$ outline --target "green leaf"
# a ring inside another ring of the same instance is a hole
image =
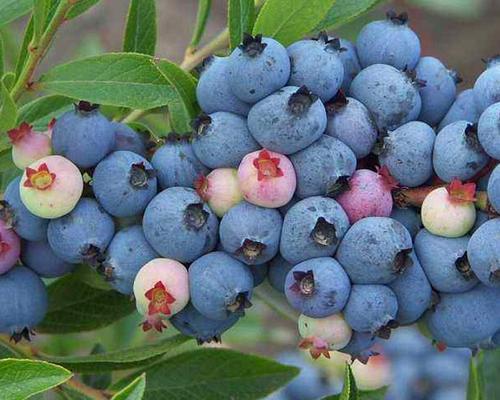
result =
[[[108,388],[111,384],[112,380],[112,375],[110,370],[109,372],[84,374],[82,377],[82,381],[88,386],[92,387],[99,390],[104,390]],[[99,343],[96,343],[90,353],[91,355],[100,354],[105,354],[106,352],[104,346]],[[95,370],[91,372],[96,372]]]
[[[31,9],[33,4],[33,0],[0,0],[0,27],[28,13]]]
[[[267,0],[261,9],[253,28],[253,33],[272,37],[279,41],[285,46],[295,41],[300,39],[305,35],[313,31],[320,21],[322,21],[327,13],[335,2],[335,0],[297,0],[293,1],[285,0]]]
[[[67,111],[73,107],[74,100],[65,96],[55,95],[50,95],[48,96],[40,97],[24,105],[19,109],[19,113],[17,123],[26,122],[35,126],[35,128],[41,128],[46,129],[48,124],[52,118],[58,118],[63,112]]]
[[[206,27],[206,24],[210,13],[211,7],[211,0],[198,0],[198,8],[196,21],[194,30],[190,45],[191,48],[196,48],[200,42]]]
[[[23,354],[18,351],[15,346],[12,346],[11,344],[0,339],[0,359],[11,358],[24,358]]]
[[[0,77],[2,77],[4,73],[4,64],[5,60],[4,55],[4,44],[2,32],[0,32]]]
[[[25,30],[22,44],[17,58],[15,70],[16,77],[20,77],[19,76],[24,67],[28,54],[28,48],[30,44],[33,37],[34,25],[33,16],[27,24]]]
[[[359,398],[361,400],[384,400],[386,396],[387,388],[388,387],[383,387],[381,388],[376,390],[366,391],[360,391],[358,392]]]
[[[2,147],[7,147],[0,152],[0,192],[4,192],[8,184],[16,177],[22,173],[14,164],[12,160],[11,153],[9,146],[3,138],[7,135],[3,134],[2,141],[3,139]]]
[[[495,399],[499,398],[500,390],[500,381],[498,378],[500,375],[500,349],[498,348],[494,350],[485,350],[480,354],[481,358],[480,368],[479,372],[483,383],[484,399]]]
[[[127,52],[144,53],[142,54],[155,55],[155,50],[157,37],[156,14],[156,7],[155,0],[131,0],[128,12],[126,25],[123,50]]]
[[[9,90],[10,91],[13,86],[15,82],[15,75],[14,73],[9,71],[10,72],[6,72],[1,79],[8,91]]]
[[[340,394],[326,397],[322,400],[356,400],[360,399],[354,376],[350,365],[346,363],[344,374],[344,379],[342,392]]]
[[[2,398],[12,400],[23,400],[35,394],[40,393],[55,387],[63,383],[72,377],[72,373],[60,366],[41,361],[18,359],[6,359],[0,361],[0,391]]]
[[[384,1],[385,0],[358,0],[354,1],[350,0],[337,0],[333,7],[328,12],[323,20],[316,26],[315,31],[327,30],[338,27],[347,23],[365,13]]]
[[[468,387],[467,392],[467,400],[482,400],[483,398],[480,378],[477,366],[478,358],[473,357],[470,362],[469,375]]]
[[[9,130],[15,127],[17,118],[17,107],[2,79],[0,83],[0,134]]]
[[[230,39],[230,46],[232,50],[241,43],[243,38],[243,33],[247,33],[251,32],[255,17],[255,9],[254,0],[229,0],[228,7],[228,24]]]
[[[271,360],[256,356],[225,349],[213,349],[207,348],[182,353],[166,360],[155,364],[146,371],[147,384],[144,396],[145,400],[156,400],[160,398],[170,398],[178,400],[212,400],[229,399],[250,400],[264,397],[285,384],[298,374],[298,369],[290,366],[285,366]]]
[[[112,400],[139,400],[143,399],[144,394],[146,386],[146,377],[144,373],[138,377],[126,387],[112,397]]]
[[[79,60],[54,67],[41,77],[39,87],[48,91],[76,99],[83,99],[93,103],[126,107],[134,109],[148,109],[161,106],[176,100],[177,95],[174,88],[168,85],[163,75],[158,69],[152,57],[140,54],[124,53],[111,53]]]
[[[34,32],[34,39],[37,44],[44,31],[45,31],[48,12],[49,12],[50,0],[33,0],[33,10]]]
[[[79,0],[68,12],[66,16],[67,19],[69,20],[73,19],[77,17],[98,3],[101,0]]]
[[[48,312],[44,320],[37,328],[38,332],[49,333],[68,333],[88,331],[104,327],[132,313],[135,309],[135,303],[130,298],[113,291],[105,291],[93,288],[81,282],[74,275],[69,275],[56,281],[48,286],[49,304]]]
[[[75,372],[83,373],[96,372],[103,372],[117,370],[122,370],[136,368],[147,365],[149,365],[191,339],[189,337],[181,335],[174,336],[160,340],[154,343],[132,348],[124,349],[106,353],[83,356],[60,357],[52,356],[45,356],[44,360],[61,365]]]
[[[89,266],[84,264],[79,264],[72,273],[74,277],[90,287],[105,291],[111,290],[112,288],[109,283],[105,279],[102,274],[100,274],[94,269]]]

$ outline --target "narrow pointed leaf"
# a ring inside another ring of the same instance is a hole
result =
[[[64,112],[72,108],[75,100],[64,96],[56,95],[50,95],[48,96],[40,97],[22,106],[19,110],[17,125],[18,125],[22,122],[26,122],[35,126],[34,128],[45,129],[52,118],[56,118]]]
[[[33,11],[34,33],[34,39],[38,44],[38,41],[44,32],[46,27],[47,16],[49,11],[50,4],[50,0],[33,0]]]
[[[241,43],[243,38],[243,33],[251,33],[255,17],[255,9],[254,0],[229,0],[228,7],[228,24],[230,39],[230,45],[232,50]]]
[[[99,3],[100,0],[80,0],[69,10],[67,16],[65,17],[69,20],[73,19],[77,17],[85,12],[98,3]]]
[[[0,77],[2,77],[4,73],[4,65],[5,61],[4,52],[4,43],[1,31],[0,33]]]
[[[333,7],[331,7],[323,20],[316,27],[315,31],[327,30],[338,27],[347,23],[356,18],[380,4],[384,2],[384,0],[358,0],[354,1],[350,0],[337,0]]]
[[[23,41],[20,48],[16,63],[15,71],[16,77],[20,77],[19,76],[24,67],[28,54],[28,48],[33,36],[34,29],[34,25],[33,18],[30,19],[26,26],[24,34]]]
[[[112,397],[112,400],[139,400],[143,399],[144,394],[146,386],[146,375],[142,374],[132,382],[126,387]]]
[[[155,0],[131,0],[128,13],[125,33],[123,51],[128,52],[141,53],[151,55],[155,54],[157,30],[156,23],[156,7]]]
[[[196,48],[200,42],[205,31],[207,21],[210,13],[211,7],[211,0],[198,0],[198,8],[196,21],[194,30],[190,45],[192,48]]]
[[[16,123],[17,117],[17,107],[3,81],[0,81],[0,134],[5,132],[14,127]]]

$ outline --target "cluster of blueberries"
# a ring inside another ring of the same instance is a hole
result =
[[[0,331],[27,338],[32,327],[42,320],[47,308],[46,292],[40,277],[57,277],[72,271],[79,264],[87,264],[103,274],[117,292],[134,296],[139,313],[144,316],[143,330],[166,328],[167,321],[184,334],[196,337],[200,342],[215,339],[237,322],[251,304],[253,289],[265,279],[299,312],[298,325],[302,346],[315,358],[337,349],[365,362],[375,337],[389,338],[391,329],[424,320],[432,338],[450,347],[491,348],[500,344],[500,156],[500,58],[492,58],[472,88],[456,95],[457,76],[434,57],[420,57],[420,40],[407,24],[407,15],[388,12],[386,20],[371,22],[362,29],[356,44],[322,34],[316,39],[300,40],[287,48],[272,38],[245,35],[243,42],[227,57],[213,57],[205,62],[197,86],[197,98],[203,113],[194,121],[192,135],[170,135],[162,145],[150,147],[142,136],[125,125],[107,120],[96,106],[83,101],[48,127],[48,132],[36,132],[26,123],[9,133],[13,144],[13,161],[25,172],[9,184],[2,205],[0,276]]]

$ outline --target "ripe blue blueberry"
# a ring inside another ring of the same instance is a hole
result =
[[[500,160],[500,102],[490,105],[481,115],[478,124],[478,139],[485,152],[491,157]]]
[[[193,189],[181,187],[173,187],[160,192],[149,204],[145,211],[143,219],[143,227],[145,236],[150,244],[162,257],[174,259],[183,262],[191,262],[215,248],[217,242],[218,226],[218,221],[216,216],[197,194]]]
[[[326,127],[327,118],[324,106],[317,96],[309,91],[306,87],[287,86],[274,93],[255,104],[251,109],[248,115],[248,127],[255,140],[263,147],[282,154],[291,154],[303,149],[321,137]]]
[[[446,114],[439,124],[438,130],[442,129],[446,126],[454,122],[461,121],[467,121],[471,123],[477,123],[480,115],[476,108],[473,90],[472,89],[468,89],[463,91],[458,95]]]
[[[346,346],[338,351],[342,353],[350,355],[352,361],[357,360],[364,364],[366,364],[371,356],[379,354],[371,350],[376,341],[376,336],[375,336],[368,332],[360,332],[354,331],[349,342]]]
[[[53,278],[62,276],[73,271],[75,265],[64,261],[57,256],[52,249],[47,241],[45,240],[36,242],[28,241],[22,241],[21,260],[23,265],[29,268],[35,272],[41,277],[46,278]]]
[[[490,176],[488,183],[487,190],[488,198],[490,202],[492,207],[500,214],[500,166],[496,166]]]
[[[356,48],[350,41],[340,38],[340,47],[346,50],[339,53],[339,55],[341,60],[344,67],[344,76],[341,89],[345,92],[348,92],[352,81],[356,75],[360,72],[361,68]]]
[[[125,124],[117,122],[111,122],[115,132],[115,143],[113,151],[117,151],[121,150],[133,152],[143,157],[147,156],[146,144],[144,138],[132,128]]]
[[[481,115],[490,105],[500,102],[500,56],[495,56],[488,60],[486,70],[479,76],[474,85],[473,91],[477,109]]]
[[[472,352],[468,349],[448,348],[445,352],[430,354],[423,360],[422,368],[424,377],[428,383],[434,387],[446,387],[461,386],[468,381],[469,371],[469,366]],[[461,397],[455,397],[455,399],[463,398],[465,392],[464,388],[460,388],[462,393]],[[432,399],[436,398],[434,393]],[[448,399],[452,400],[453,398]]]
[[[224,250],[234,257],[248,265],[255,265],[264,263],[271,260],[278,252],[282,223],[282,217],[278,210],[259,207],[244,201],[230,209],[223,217],[220,224],[220,240]]]
[[[286,292],[285,291],[285,283],[288,272],[295,266],[287,261],[279,254],[273,258],[269,264],[268,278],[269,282],[273,288],[282,293]]]
[[[400,222],[407,229],[410,234],[413,239],[420,230],[422,226],[422,222],[419,214],[416,209],[412,208],[402,208],[394,207],[390,216],[392,218]]]
[[[240,316],[244,316],[244,310],[251,306],[250,300],[252,295],[253,287],[253,278],[251,273],[247,267],[242,263],[223,252],[212,252],[201,257],[192,263],[189,269],[189,281],[191,301],[194,307],[203,315],[208,318],[221,321],[225,320],[233,315]]]

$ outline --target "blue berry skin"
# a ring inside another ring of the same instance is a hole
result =
[[[220,240],[224,250],[232,256],[244,263],[248,265],[256,265],[264,263],[271,260],[278,252],[282,225],[283,221],[281,215],[277,210],[260,207],[243,201],[230,209],[223,217],[220,224]]]
[[[191,262],[214,249],[217,243],[218,228],[219,224],[216,216],[213,212],[196,193],[192,188],[175,187],[164,190],[154,197],[146,209],[143,218],[143,228],[146,239],[150,244],[162,257],[174,259],[183,262]]]
[[[488,61],[487,68],[478,78],[475,83],[473,88],[476,107],[480,114],[481,114],[492,104],[500,102],[500,56],[496,56]]]
[[[143,232],[142,226],[138,225],[134,225],[123,229],[116,233],[109,245],[106,254],[106,258],[103,264],[105,274],[109,273],[108,277],[110,285],[119,292],[125,295],[131,295],[133,292],[133,282],[139,270],[148,262],[158,257],[158,255],[147,241]],[[110,268],[109,272],[105,268]]]
[[[223,320],[214,320],[206,317],[202,314],[190,303],[186,307],[176,314],[169,320],[174,327],[182,334],[195,338],[199,344],[213,342],[211,341],[220,342],[221,340],[221,335],[229,329],[239,320],[239,316],[234,314]]]
[[[418,361],[420,361],[429,354],[435,351],[430,340],[421,334],[418,330],[411,327],[401,327],[393,332],[389,340],[383,342],[383,353],[389,358],[394,361],[401,359],[408,359]]]
[[[463,383],[468,381],[466,380],[461,382],[461,386],[457,387],[444,387],[440,388],[435,391],[433,391],[428,400],[466,400],[466,388]]]
[[[491,157],[500,160],[500,102],[490,105],[485,111],[484,111],[479,120],[478,127],[478,138],[485,152]]]
[[[445,344],[450,347],[474,347],[496,334],[500,328],[500,290],[480,284],[473,289],[463,293],[441,294],[439,302],[434,309],[426,313],[426,319],[427,325],[434,339]]]
[[[392,289],[396,296],[398,301],[398,312],[395,320],[402,325],[408,325],[413,323],[418,320],[431,305],[432,289],[425,273],[421,266],[419,261],[413,252],[410,254],[413,264],[402,273],[395,281],[391,282],[388,286]]]
[[[150,163],[143,157],[135,153],[128,151],[116,151],[109,155],[98,164],[94,171],[92,178],[92,185],[93,191],[97,200],[108,213],[116,217],[130,217],[136,215],[141,214],[151,200],[157,194],[157,180],[153,169]]]
[[[370,356],[374,355],[375,353],[369,349],[376,343],[376,337],[368,332],[361,332],[353,331],[351,339],[347,345],[343,348],[337,351],[345,354],[349,354],[353,361],[357,359],[361,362],[366,364]]]
[[[500,288],[500,253],[498,245],[500,238],[500,218],[495,218],[486,222],[479,227],[470,238],[467,249],[467,254],[468,260],[473,271],[480,281],[485,285],[493,287]]]
[[[181,139],[168,141],[155,152],[151,160],[151,163],[157,172],[157,177],[160,188],[164,189],[172,187],[194,187],[195,180],[201,175],[208,175],[209,169],[202,164],[195,155],[193,151],[192,146],[186,139]]]
[[[285,294],[290,305],[304,315],[314,318],[323,318],[339,312],[344,308],[349,297],[351,286],[349,279],[342,267],[336,260],[330,257],[319,257],[302,262],[294,266],[287,274],[285,284]]]
[[[397,297],[391,289],[383,285],[353,285],[351,289],[351,293],[344,310],[344,316],[347,322],[355,331],[364,332],[377,333],[390,322],[396,319],[398,308]]]
[[[295,264],[311,258],[333,256],[338,246],[344,235],[350,226],[347,215],[340,205],[333,199],[319,196],[315,196],[300,201],[291,208],[287,213],[284,219],[281,235],[280,248],[281,255],[290,263]]]
[[[133,152],[143,157],[147,157],[147,153],[145,141],[143,137],[129,126],[125,124],[117,122],[110,122],[113,126],[115,133],[115,143],[113,151],[120,151],[120,150]]]
[[[57,256],[52,249],[47,241],[43,240],[38,242],[26,241],[22,242],[21,260],[24,265],[37,273],[40,277],[47,278],[54,278],[62,276],[73,271],[75,265],[64,261]]]
[[[492,207],[496,210],[496,212],[500,214],[500,166],[496,166],[492,173],[491,173],[490,177],[488,181],[487,192],[488,198],[490,202]]]
[[[371,113],[376,123],[379,130],[393,130],[406,123],[417,119],[421,110],[421,98],[418,89],[418,85],[404,72],[398,70],[390,65],[374,64],[362,70],[354,79],[351,84],[349,95],[365,105]]]
[[[468,264],[466,251],[470,236],[465,236],[458,238],[447,238],[434,235],[425,229],[422,229],[417,235],[414,242],[416,254],[433,288],[440,292],[451,293],[457,293],[467,291],[473,288],[479,282]]]
[[[472,89],[467,89],[458,94],[458,95],[448,111],[444,117],[439,124],[438,130],[441,130],[446,126],[454,122],[465,120],[471,123],[477,123],[479,119],[480,115],[477,110],[475,104],[474,94]]]
[[[415,68],[420,57],[420,40],[413,30],[408,26],[407,17],[400,18],[395,15],[389,15],[389,12],[385,20],[374,21],[366,25],[361,31],[358,36],[356,44],[358,54],[360,62],[363,68],[375,64],[387,64],[401,70],[406,68],[411,69]]]
[[[327,134],[340,140],[348,146],[354,153],[357,159],[367,156],[372,150],[378,136],[377,127],[368,109],[359,101],[351,97],[344,98],[338,96],[338,102],[334,98],[331,103],[327,104],[328,118],[326,133]]]
[[[313,196],[324,195],[331,191],[341,176],[343,178],[351,176],[355,170],[357,162],[355,155],[349,147],[339,140],[327,135],[323,135],[320,139],[305,149],[290,156],[290,159],[294,167],[297,178],[297,183],[296,196],[302,199]]]
[[[115,232],[115,228],[113,220],[95,200],[88,198],[82,198],[71,212],[63,217],[51,220],[48,227],[48,241],[55,254],[61,259],[69,263],[95,262],[94,258],[105,251]]]
[[[225,79],[228,79],[229,85],[232,92],[239,99],[247,103],[255,103],[286,85],[290,75],[290,61],[285,47],[275,40],[270,38],[251,37],[247,36],[241,45],[234,49],[229,58]]]
[[[471,355],[471,351],[467,349],[450,348],[442,353],[429,354],[424,360],[422,366],[423,374],[427,382],[434,387],[464,386],[468,381],[469,373],[469,366]],[[465,390],[461,388],[464,397],[465,395]]]
[[[412,261],[409,255],[412,248],[412,239],[406,228],[399,222],[390,218],[382,217],[369,217],[357,221],[346,233],[338,248],[336,257],[346,271],[353,283],[362,284],[381,284],[393,282],[407,267],[411,268]]]
[[[47,313],[48,303],[47,291],[43,282],[36,273],[25,267],[21,266],[17,266],[6,273],[0,276],[0,332],[13,335],[13,338],[16,342],[23,337],[29,336],[29,330],[41,322]]]
[[[390,218],[394,219],[401,223],[408,231],[413,239],[420,230],[422,226],[422,222],[419,213],[413,208],[402,208],[394,207],[390,216]]]
[[[327,35],[320,35],[317,40],[311,39],[298,41],[294,43],[287,48],[288,54],[290,58],[291,68],[290,78],[288,82],[288,86],[306,86],[324,102],[332,98],[340,88],[344,77],[344,67],[340,55],[340,43],[338,39],[329,40]]]
[[[383,146],[379,158],[380,163],[388,168],[391,174],[402,186],[415,187],[420,186],[430,179],[433,173],[432,154],[436,136],[433,129],[425,123],[417,121],[412,121],[401,126],[395,130],[390,132],[383,140]]]
[[[424,81],[426,85],[419,89],[422,105],[419,120],[433,126],[437,125],[447,113],[454,101],[456,96],[456,86],[458,78],[456,72],[447,69],[437,58],[431,57],[422,57],[418,63],[415,69],[418,79]]]
[[[282,154],[291,154],[303,149],[320,138],[326,128],[327,120],[326,112],[323,104],[317,97],[308,93],[306,89],[291,86],[287,86],[256,103],[251,109],[248,115],[248,127],[255,140],[263,147]]]
[[[455,178],[462,180],[462,181],[472,179],[488,162],[489,158],[480,145],[478,141],[477,134],[474,127],[467,121],[458,121],[448,125],[439,132],[434,143],[433,158],[433,163],[434,169],[439,178],[446,182],[450,182]]]
[[[268,278],[269,282],[273,288],[280,292],[284,294],[285,290],[285,283],[288,272],[295,266],[287,261],[279,254],[273,258],[269,264]]]
[[[57,120],[53,128],[52,135],[52,142],[54,153],[65,157],[81,168],[88,168],[93,167],[107,155],[115,147],[115,130],[112,124],[100,113],[98,109],[84,110],[79,104],[75,109],[65,113]]]
[[[248,266],[249,269],[252,274],[254,282],[254,287],[258,286],[264,282],[267,276],[268,272],[268,264],[266,263],[264,264],[256,265],[252,265]]]
[[[38,217],[32,214],[25,206],[21,200],[19,190],[21,177],[17,177],[10,182],[5,191],[3,200],[6,201],[8,206],[14,214],[12,224],[15,231],[21,238],[31,241],[39,241],[46,240],[49,220]]]
[[[230,60],[226,57],[212,56],[204,62],[203,68],[196,88],[196,96],[201,109],[207,114],[222,111],[229,112],[241,115],[246,116],[251,106],[237,98],[231,91],[227,77],[227,68]]]
[[[361,68],[357,52],[355,45],[346,39],[340,38],[340,46],[346,50],[341,51],[339,55],[341,60],[344,67],[344,76],[341,88],[344,92],[348,92],[352,81],[357,74],[361,71]]]
[[[203,315],[208,318],[221,321],[225,320],[233,315],[240,317],[244,315],[244,309],[250,305],[249,300],[251,299],[253,288],[253,277],[249,269],[242,263],[223,252],[212,252],[201,257],[192,263],[189,269],[189,281],[191,301],[194,307]]]
[[[217,112],[209,115],[202,115],[196,120],[197,132],[192,143],[193,150],[197,158],[206,166],[213,169],[226,167],[237,168],[245,155],[261,148],[249,132],[246,119],[239,115],[226,112]]]
[[[427,400],[424,396],[426,389],[421,388],[419,383],[422,379],[422,373],[420,365],[410,358],[406,357],[392,361],[390,365],[392,382],[387,392],[385,399],[388,400]],[[394,332],[397,333],[398,329]]]

